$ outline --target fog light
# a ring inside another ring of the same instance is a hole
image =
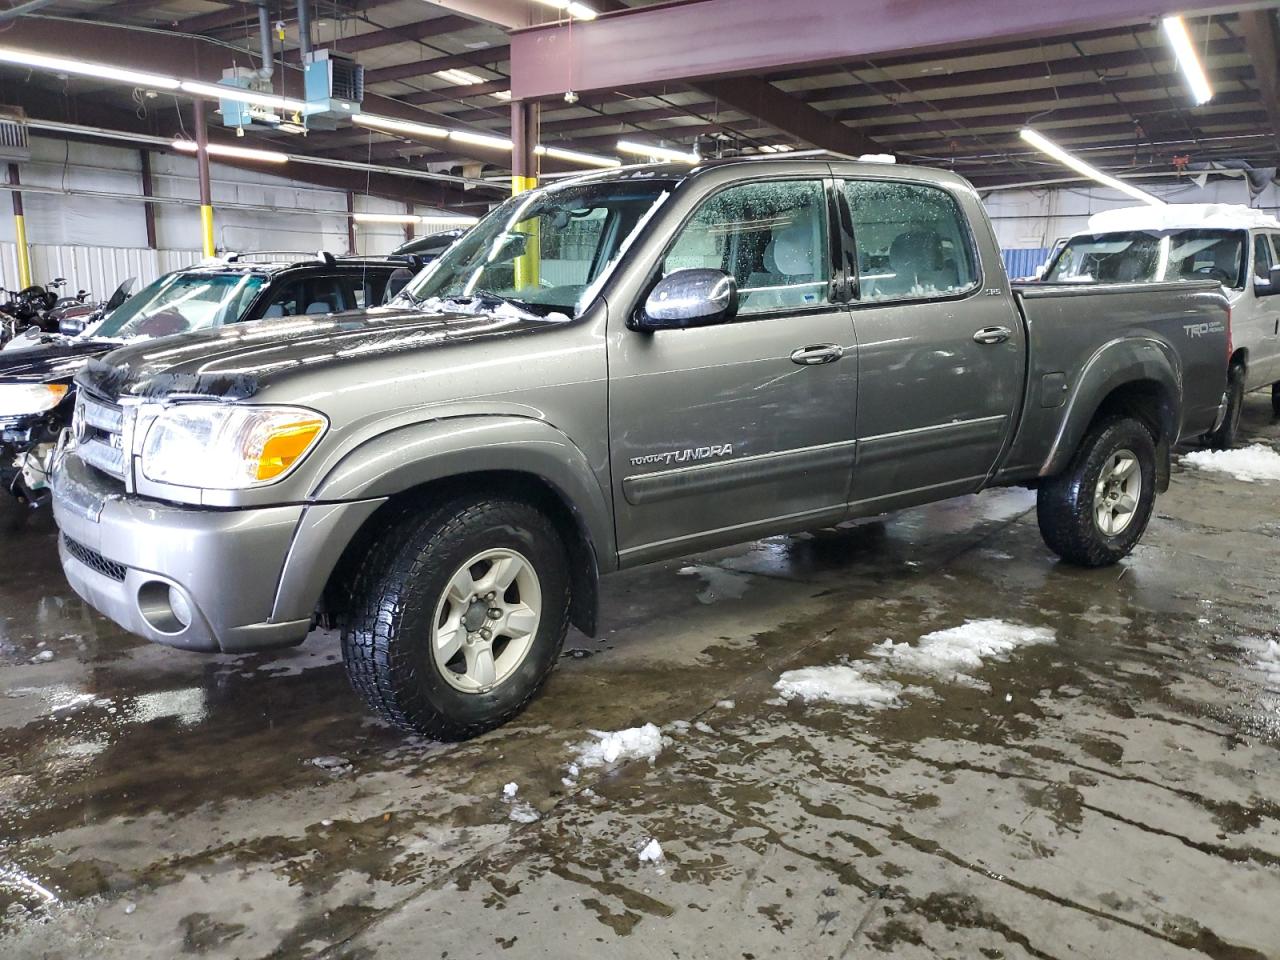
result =
[[[168,599],[174,618],[185,628],[190,626],[193,618],[191,607],[185,595],[177,588],[170,585]]]
[[[179,588],[170,584],[158,581],[148,581],[139,589],[137,599],[139,611],[148,625],[158,632],[166,634],[180,634],[189,627],[193,618],[191,603]]]

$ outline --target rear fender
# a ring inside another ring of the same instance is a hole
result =
[[[1041,477],[1053,476],[1067,467],[1103,405],[1117,390],[1130,384],[1151,383],[1158,387],[1159,401],[1151,412],[1160,435],[1157,447],[1162,486],[1167,486],[1169,452],[1179,437],[1181,418],[1182,377],[1179,359],[1172,347],[1154,337],[1115,339],[1100,347],[1086,363],[1066,404],[1062,420],[1050,451],[1039,471]]]

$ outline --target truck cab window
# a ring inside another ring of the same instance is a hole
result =
[[[978,281],[976,262],[963,215],[949,192],[925,184],[868,180],[846,182],[845,192],[851,210],[858,255],[859,299],[869,301],[950,297],[976,288]]]
[[[1254,261],[1253,274],[1256,279],[1269,280],[1272,261],[1271,251],[1267,236],[1260,233],[1254,237]]]
[[[734,276],[739,290],[739,316],[826,304],[829,300],[830,263],[825,196],[822,181],[805,181],[762,181],[724,190],[706,200],[676,238],[663,263],[662,274],[688,268],[715,268]]]

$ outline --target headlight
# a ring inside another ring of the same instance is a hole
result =
[[[68,384],[0,384],[0,417],[11,417],[38,414],[52,409],[60,403],[68,391]]]
[[[241,489],[269,483],[282,478],[308,454],[328,426],[328,420],[315,411],[293,407],[261,407],[198,403],[179,405],[164,410],[149,427],[142,450],[142,474],[154,482],[209,489]]]

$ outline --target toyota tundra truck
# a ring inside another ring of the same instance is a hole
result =
[[[796,158],[621,168],[522,193],[501,204],[383,308],[242,324],[120,348],[81,371],[72,425],[56,457],[53,486],[63,568],[85,601],[135,634],[187,650],[235,653],[301,642],[317,624],[337,627],[350,680],[371,708],[395,725],[441,739],[467,738],[512,718],[537,692],[556,660],[569,627],[595,632],[600,574],[764,536],[804,530],[1006,485],[1034,486],[1043,539],[1066,562],[1090,567],[1115,563],[1135,546],[1170,475],[1170,449],[1219,425],[1225,408],[1228,303],[1219,282],[1010,285],[979,197],[963,178],[934,169]]]

